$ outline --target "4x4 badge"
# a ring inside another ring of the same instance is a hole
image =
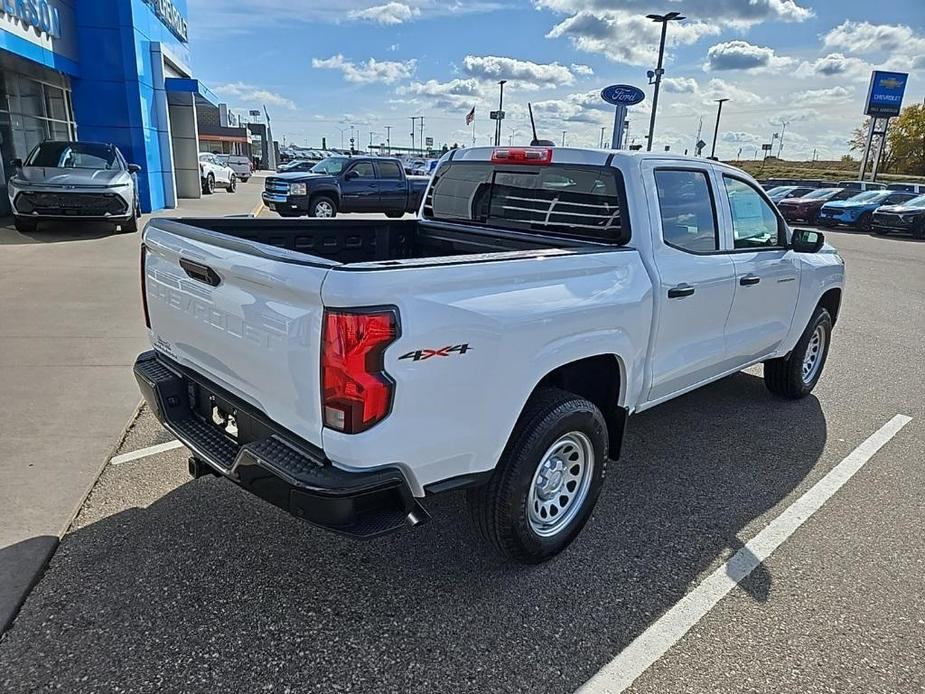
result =
[[[438,349],[422,349],[409,352],[401,356],[399,360],[409,359],[416,361],[426,360],[435,357],[448,357],[454,354],[465,354],[472,349],[469,344],[459,344],[461,345],[448,346]]]

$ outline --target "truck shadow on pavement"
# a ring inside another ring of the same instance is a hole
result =
[[[10,223],[0,228],[0,245],[23,245],[57,243],[74,241],[91,240],[120,235],[122,232],[113,229],[112,224],[84,222],[44,222],[35,232],[19,232]]]
[[[557,559],[538,567],[513,566],[487,553],[470,532],[462,493],[431,499],[432,523],[365,544],[308,527],[224,481],[210,478],[184,484],[147,507],[123,511],[69,534],[0,647],[0,689],[11,692],[60,688],[67,691],[212,691],[385,692],[571,692],[632,641],[711,570],[743,545],[761,526],[749,524],[787,498],[815,467],[826,443],[826,420],[815,397],[793,402],[772,399],[756,376],[741,373],[631,419],[623,460],[612,464],[595,514],[578,540]],[[763,565],[738,588],[763,601],[774,593],[773,577]]]

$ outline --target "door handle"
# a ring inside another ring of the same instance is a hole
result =
[[[668,290],[668,299],[677,298],[682,298],[690,296],[695,293],[695,288],[685,283],[682,283]]]
[[[761,281],[759,277],[755,275],[750,273],[740,279],[739,283],[743,286],[749,286],[758,284]]]

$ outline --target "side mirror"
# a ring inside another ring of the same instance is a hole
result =
[[[807,229],[794,229],[792,235],[791,246],[794,251],[804,253],[817,253],[824,246],[824,236],[821,232]]]
[[[351,180],[355,179],[359,177],[359,175],[355,170],[351,170],[347,172],[346,172],[344,176],[345,180]]]
[[[13,169],[18,169],[22,168],[23,164],[22,159],[17,158],[12,160],[11,160],[10,164]]]
[[[140,165],[134,164],[128,164],[127,167],[128,172],[134,174],[141,172],[142,168]]]

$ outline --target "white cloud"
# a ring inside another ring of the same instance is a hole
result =
[[[704,71],[745,70],[754,72],[763,71],[778,71],[793,63],[792,59],[776,55],[774,49],[756,45],[740,40],[735,40],[717,44],[708,49],[706,62],[703,67]]]
[[[574,64],[574,63],[570,66],[573,73],[578,76],[592,76],[595,74],[592,67],[584,64]]]
[[[851,101],[854,95],[853,90],[842,86],[835,86],[830,88],[812,89],[799,92],[793,94],[793,100],[795,103],[818,104],[830,104],[845,103]]]
[[[728,98],[734,103],[739,105],[744,104],[748,105],[766,103],[769,101],[768,97],[761,96],[745,88],[718,78],[714,78],[709,81],[706,88],[701,90],[699,95],[702,99],[703,103],[708,103],[720,98]]]
[[[372,58],[358,64],[347,60],[340,54],[324,59],[312,58],[312,68],[340,70],[347,81],[357,83],[367,83],[378,82],[389,84],[411,77],[415,71],[416,63],[413,59],[405,62],[389,61],[378,61]]]
[[[361,9],[350,10],[347,14],[349,19],[369,21],[383,25],[395,25],[410,21],[421,14],[420,9],[401,2],[390,1],[390,2]]]
[[[813,16],[812,10],[802,6],[795,0],[700,0],[695,3],[683,3],[678,0],[669,0],[660,7],[648,0],[534,0],[535,6],[563,13],[573,13],[583,10],[595,12],[608,11],[620,11],[632,14],[644,15],[652,11],[671,10],[689,11],[698,18],[713,21],[733,22],[747,26],[766,21],[792,21],[801,22]]]
[[[510,88],[532,89],[553,88],[574,83],[575,78],[570,68],[555,62],[546,64],[506,57],[492,56],[479,56],[467,55],[463,60],[463,72],[473,78],[486,81],[511,80]]]
[[[241,82],[230,83],[217,85],[214,90],[219,96],[244,104],[272,105],[292,110],[296,108],[292,100],[279,94],[254,85]]]
[[[456,109],[467,105],[471,107],[479,102],[484,94],[483,86],[477,79],[455,79],[445,82],[440,82],[436,80],[429,80],[425,82],[412,82],[397,89],[396,94],[400,96],[411,97],[412,100],[429,102],[438,108]]]
[[[797,68],[794,74],[798,77],[809,77],[820,76],[829,78],[842,75],[848,77],[868,77],[873,66],[858,58],[846,56],[840,53],[831,53],[812,61],[804,61]]]
[[[661,86],[662,90],[669,93],[686,94],[693,94],[697,93],[699,86],[696,80],[692,78],[680,77],[669,77],[662,79]]]
[[[850,53],[864,54],[869,53],[902,51],[907,54],[925,51],[925,38],[916,34],[908,25],[877,25],[865,21],[861,22],[847,20],[824,35],[823,42],[827,48],[838,48]]]

